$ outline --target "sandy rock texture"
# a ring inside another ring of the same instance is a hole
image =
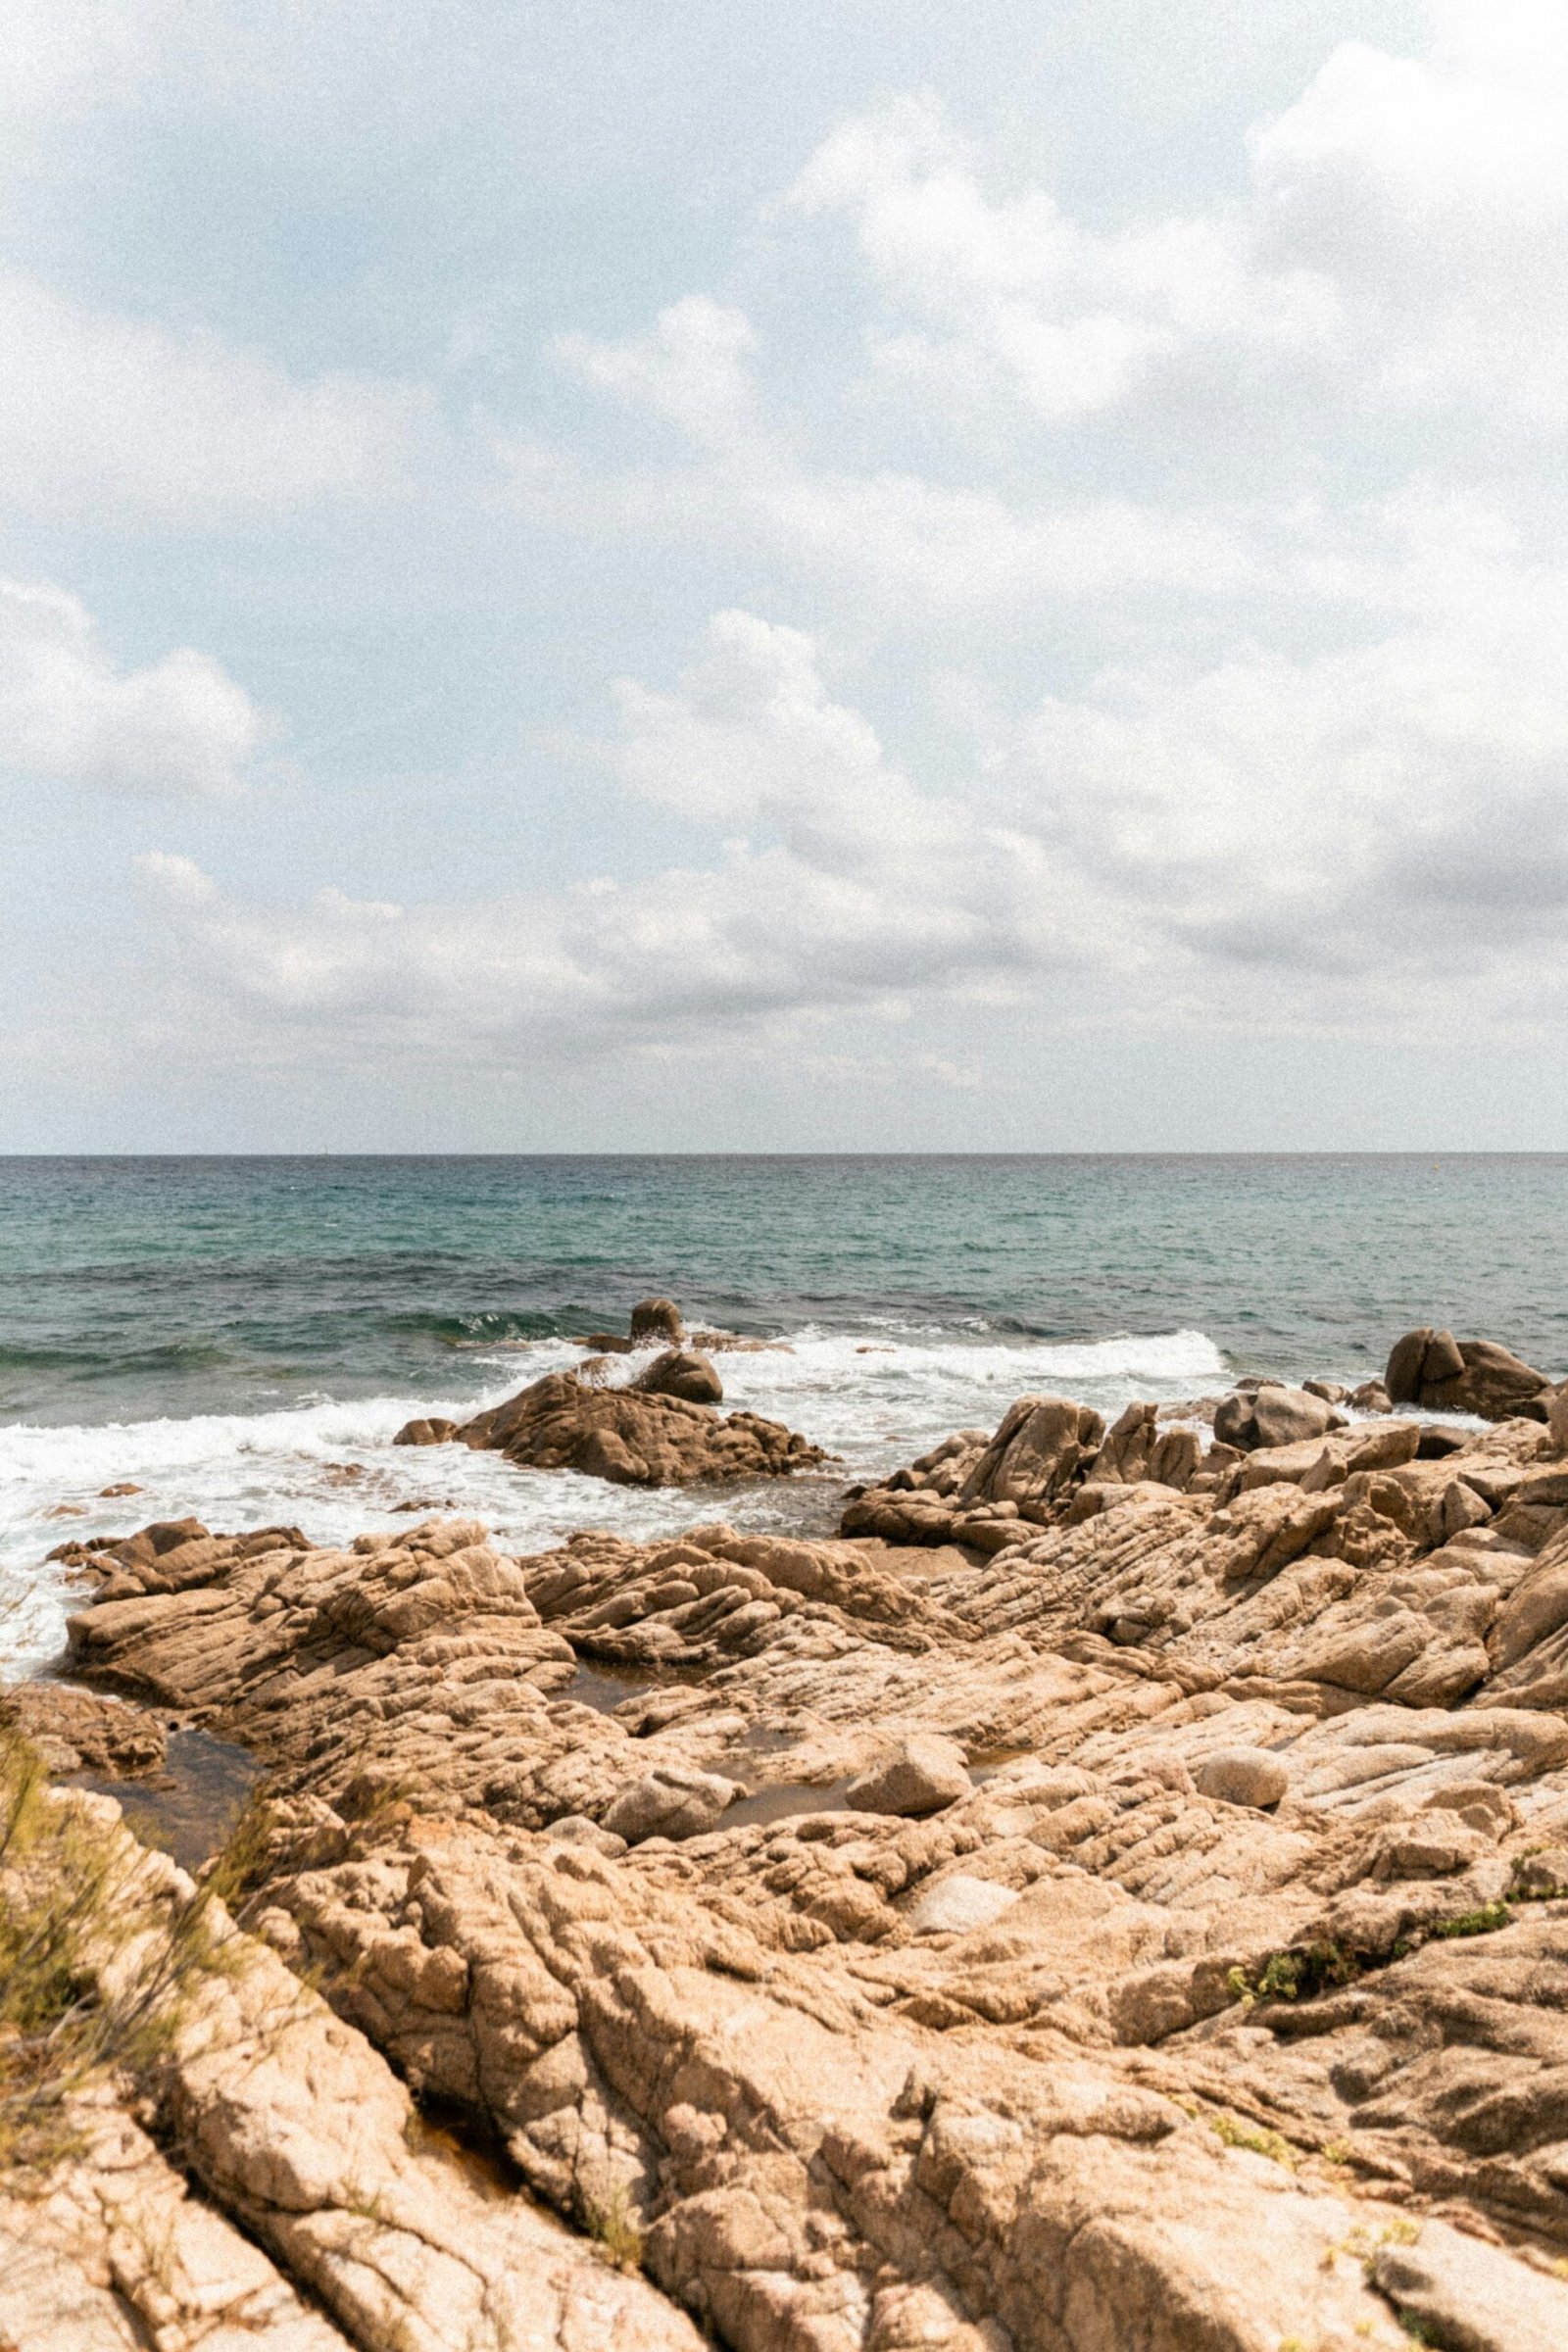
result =
[[[24,2352],[327,2352],[346,2345],[368,2352],[697,2352],[693,2326],[652,2287],[563,2228],[496,2170],[481,2168],[423,2127],[388,2063],[263,1942],[236,1931],[227,1912],[163,1856],[142,1851],[120,1826],[113,1801],[57,1791],[51,1803],[74,1817],[70,1841],[43,1849],[74,1878],[73,1989],[77,2009],[135,2010],[138,2023],[71,2092],[41,2150],[0,2138],[0,2337]],[[27,1864],[14,1860],[10,1838],[0,1870],[0,1927],[10,1936],[28,1910]],[[15,2127],[14,2083],[0,2072],[0,2121]]]
[[[500,1555],[476,1523],[435,1521],[341,1549],[190,1530],[91,1555],[99,1595],[72,1624],[75,1669],[249,1742],[271,1770],[264,1853],[242,1920],[281,1971],[302,1970],[420,2100],[493,2134],[532,2194],[635,2258],[660,2291],[739,2352],[1352,2352],[1424,2340],[1522,2352],[1568,2336],[1568,1458],[1551,1421],[1510,1417],[1426,1459],[1414,1421],[1349,1419],[1309,1435],[1205,1447],[1208,1419],[1134,1407],[1109,1431],[1069,1399],[1021,1398],[995,1433],[965,1432],[848,1510],[842,1539],[808,1543],[704,1523],[656,1545],[591,1533],[522,1561]],[[285,2237],[233,2205],[274,2261]],[[240,2201],[216,2160],[200,2179]]]

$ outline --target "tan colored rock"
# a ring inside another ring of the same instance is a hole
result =
[[[634,1782],[614,1798],[603,1817],[603,1829],[631,1846],[653,1837],[680,1839],[711,1830],[735,1794],[735,1785],[721,1777],[692,1768],[665,1764]]]
[[[1194,1777],[1200,1792],[1230,1804],[1265,1809],[1276,1806],[1289,1791],[1290,1774],[1277,1755],[1255,1748],[1239,1747],[1221,1750],[1205,1758]]]
[[[974,1491],[958,1523],[1007,1531],[997,1550],[744,1535],[715,1522],[645,1546],[598,1533],[512,1563],[470,1523],[431,1523],[343,1550],[183,1535],[189,1563],[162,1585],[161,1555],[103,1562],[134,1588],[82,1610],[75,1648],[92,1670],[169,1696],[259,1747],[277,1782],[254,1920],[417,2090],[498,2134],[530,2189],[577,2225],[638,2234],[656,2281],[742,2352],[934,2343],[968,2352],[1059,2352],[1400,2342],[1394,2305],[1363,2266],[1451,2213],[1544,2255],[1568,2242],[1568,1987],[1555,1856],[1568,1850],[1567,1623],[1559,1617],[1547,1432],[1517,1419],[1465,1437],[1446,1462],[1410,1458],[1406,1431],[1326,1431],[1301,1474],[1231,1492],[1095,1480],[1084,1450],[1056,1493],[1038,1446],[1023,1495]],[[934,1738],[955,1759],[951,1800],[921,1817],[866,1809],[862,1785],[899,1747]],[[886,1485],[879,1505],[945,1521],[995,1441],[965,1432]],[[707,1780],[757,1797],[623,1847],[612,1808],[647,1782],[678,1798]],[[1538,2272],[1501,2247],[1496,2308],[1525,2310]]]
[[[971,1783],[962,1748],[938,1735],[916,1735],[903,1741],[849,1783],[845,1799],[853,1808],[869,1813],[920,1817],[937,1812],[970,1792]]]
[[[459,1425],[448,1417],[415,1418],[403,1425],[391,1441],[396,1446],[418,1446],[451,1443],[456,1439]]]
[[[1292,1446],[1303,1440],[1324,1437],[1338,1420],[1333,1406],[1320,1396],[1274,1382],[1235,1393],[1223,1399],[1214,1416],[1215,1440],[1244,1451]]]
[[[119,1779],[145,1777],[163,1769],[167,1751],[166,1724],[146,1709],[62,1682],[38,1681],[0,1688],[0,1725],[24,1737],[40,1751],[51,1774],[87,1771]]]
[[[1384,1385],[1395,1403],[1415,1402],[1430,1410],[1474,1413],[1491,1420],[1503,1420],[1516,1415],[1547,1421],[1552,1392],[1546,1376],[1528,1366],[1503,1346],[1486,1341],[1456,1341],[1451,1333],[1424,1327],[1403,1335],[1392,1350]]]
[[[579,1470],[622,1485],[678,1485],[788,1474],[823,1461],[823,1451],[781,1425],[744,1411],[721,1418],[711,1408],[668,1395],[588,1386],[571,1373],[550,1374],[502,1404],[462,1425],[457,1437],[470,1447],[500,1450],[518,1466]]]
[[[722,1400],[722,1385],[714,1368],[705,1355],[690,1348],[673,1348],[658,1356],[631,1385],[636,1394],[673,1396],[695,1404],[716,1404]]]

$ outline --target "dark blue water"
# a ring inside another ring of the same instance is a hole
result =
[[[1129,1397],[1211,1396],[1243,1368],[1357,1380],[1382,1366],[1392,1338],[1417,1320],[1506,1340],[1546,1372],[1568,1370],[1568,1158],[354,1158],[0,1160],[0,1674],[31,1668],[57,1653],[72,1588],[44,1556],[64,1537],[108,1536],[187,1512],[224,1530],[295,1522],[322,1542],[410,1525],[409,1512],[472,1514],[519,1553],[592,1524],[647,1539],[720,1513],[739,1524],[821,1533],[835,1526],[846,1483],[884,1470],[958,1427],[992,1427],[1020,1393],[1063,1391],[1114,1414]],[[464,1413],[575,1358],[570,1335],[623,1326],[631,1303],[651,1293],[676,1297],[690,1317],[790,1342],[787,1351],[720,1356],[727,1399],[799,1428],[835,1457],[818,1473],[735,1491],[640,1492],[566,1473],[520,1472],[497,1455],[391,1446],[400,1423],[417,1412]]]
[[[1416,1320],[1502,1338],[1551,1373],[1568,1367],[1568,1156],[1489,1157],[1067,1157],[0,1159],[0,1419],[55,1425],[268,1408],[324,1393],[340,1398],[451,1385],[455,1355],[477,1342],[548,1338],[621,1322],[631,1301],[652,1292],[675,1295],[691,1316],[752,1332],[856,1333],[893,1321],[953,1339],[1064,1341],[1200,1331],[1237,1366],[1363,1374],[1381,1365],[1393,1336]]]

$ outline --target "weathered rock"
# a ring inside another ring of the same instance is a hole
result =
[[[845,1800],[858,1811],[918,1818],[937,1812],[969,1792],[972,1786],[963,1751],[957,1744],[938,1735],[916,1735],[906,1739],[848,1784]]]
[[[1547,1426],[1552,1447],[1559,1452],[1568,1452],[1568,1382],[1557,1387],[1552,1393],[1548,1407]]]
[[[604,1814],[603,1829],[632,1846],[652,1837],[679,1839],[699,1835],[712,1828],[736,1792],[734,1785],[722,1777],[687,1767],[662,1765],[634,1782],[617,1795]]]
[[[631,1385],[634,1392],[643,1395],[673,1396],[695,1404],[716,1404],[722,1400],[723,1391],[718,1374],[705,1355],[691,1348],[672,1348],[658,1356]]]
[[[788,1474],[825,1460],[823,1450],[775,1422],[742,1410],[722,1418],[709,1407],[672,1395],[590,1386],[569,1372],[548,1375],[514,1397],[461,1426],[457,1438],[470,1447],[501,1450],[518,1466],[576,1470],[619,1484],[657,1486],[717,1482]]]
[[[221,2352],[247,2343],[291,2352],[419,2344],[474,2352],[523,2344],[563,2352],[601,2343],[619,2352],[698,2352],[695,2329],[644,2280],[621,2276],[523,2197],[479,2184],[448,2147],[420,2130],[407,2091],[368,2043],[165,1858],[137,1850],[108,1799],[54,1797],[46,1823],[0,1866],[0,1920],[18,1917],[44,1863],[60,1877],[53,1913],[27,1912],[33,1951],[47,1933],[70,1961],[74,1995],[112,2023],[96,2063],[89,2047],[65,2059],[66,2129],[39,2133],[36,2094],[24,2134],[0,2146],[0,2323],[27,2352],[157,2345],[160,2352]],[[439,1977],[438,2006],[452,2015],[451,1969],[433,1952],[403,1980],[416,1999]],[[178,2173],[158,2152],[160,2139],[179,2153]],[[16,2086],[0,2069],[0,2098]]]
[[[1502,1346],[1487,1341],[1456,1341],[1451,1333],[1423,1327],[1403,1335],[1392,1349],[1384,1384],[1394,1403],[1414,1402],[1429,1410],[1471,1413],[1495,1421],[1519,1415],[1544,1422],[1549,1415],[1552,1392],[1547,1376],[1533,1369]]]
[[[1230,1804],[1265,1809],[1277,1805],[1289,1791],[1289,1772],[1276,1755],[1256,1748],[1225,1748],[1205,1758],[1194,1777],[1199,1791]]]
[[[1244,1451],[1282,1446],[1326,1435],[1336,1422],[1335,1408],[1319,1396],[1279,1384],[1264,1384],[1251,1391],[1238,1391],[1223,1399],[1214,1417],[1215,1440]]]
[[[1031,1401],[1004,1443],[966,1431],[875,1492],[949,1531],[916,1556],[881,1541],[815,1543],[703,1525],[652,1545],[595,1534],[514,1563],[470,1523],[428,1523],[344,1550],[185,1534],[175,1547],[97,1554],[104,1594],[73,1627],[81,1664],[254,1743],[274,1779],[253,1919],[420,2092],[498,2135],[529,2188],[573,2221],[640,2241],[650,2274],[737,2350],[1094,2352],[1396,2343],[1399,2296],[1443,2294],[1444,2213],[1551,2260],[1568,2248],[1568,1905],[1555,1857],[1568,1856],[1568,1475],[1544,1426],[1517,1419],[1467,1436],[1445,1461],[1413,1456],[1409,1423],[1329,1430],[1293,1446],[1211,1453],[1187,1489],[1084,1472],[1137,1466],[1155,1416],[1125,1416],[1117,1444],[1052,1416],[1015,1460],[1023,1499],[994,1483],[1039,1406]],[[917,1817],[867,1802],[896,1750],[943,1750],[949,1799]],[[1488,2307],[1511,2325],[1551,2278],[1500,2245]],[[608,1711],[582,1703],[576,1660],[615,1667],[626,1694]],[[1431,2277],[1365,2267],[1432,2240]],[[954,1528],[1005,1531],[994,1549],[953,1547]]]
[[[1157,1406],[1150,1403],[1131,1403],[1110,1429],[1084,1474],[1087,1482],[1132,1485],[1148,1482],[1185,1491],[1202,1463],[1202,1449],[1197,1432],[1188,1426],[1159,1426]]]
[[[145,1708],[61,1682],[39,1681],[0,1688],[0,1727],[21,1735],[38,1749],[50,1773],[61,1774],[86,1770],[118,1779],[132,1779],[160,1772],[167,1758],[166,1725]]]
[[[392,1442],[395,1446],[427,1446],[450,1443],[457,1437],[459,1425],[451,1419],[437,1416],[428,1418],[416,1418],[404,1424],[397,1433]]]

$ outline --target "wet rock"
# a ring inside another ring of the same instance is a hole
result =
[[[413,1419],[402,1426],[392,1441],[395,1446],[431,1446],[450,1443],[456,1438],[459,1425],[451,1419],[440,1417]]]

